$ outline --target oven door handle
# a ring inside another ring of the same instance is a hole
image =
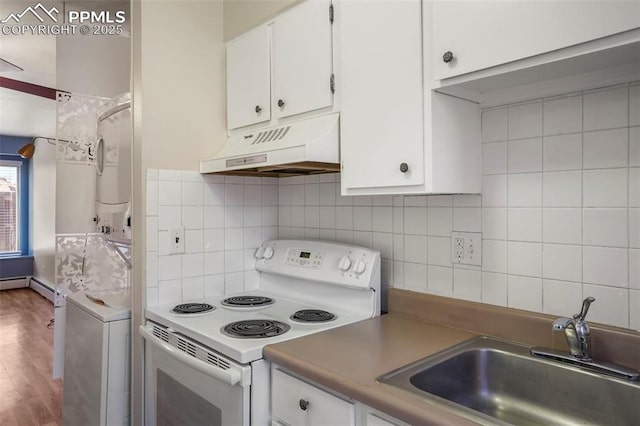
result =
[[[187,355],[178,349],[168,344],[152,334],[145,326],[140,325],[139,330],[142,337],[149,342],[163,351],[167,354],[204,374],[221,381],[231,386],[235,385],[241,381],[241,373],[233,369],[225,370],[200,360]]]

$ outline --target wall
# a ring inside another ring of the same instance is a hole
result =
[[[258,288],[259,280],[253,256],[256,248],[265,240],[277,238],[278,185],[276,179],[229,177],[210,175],[201,176],[198,172],[148,169],[147,174],[147,214],[146,221],[147,239],[146,286],[147,306],[167,304],[247,291]],[[185,227],[185,254],[169,254],[169,228]]]
[[[290,6],[299,0],[224,0],[224,19],[224,29],[223,40],[229,40],[239,35],[275,15],[280,11]]]
[[[640,126],[640,85],[624,86],[506,106],[483,111],[483,195],[364,197],[341,197],[337,175],[279,179],[279,237],[332,239],[374,247],[382,252],[383,284],[401,288],[527,310],[565,316],[578,312],[583,297],[593,296],[597,299],[588,314],[592,321],[640,330]],[[483,232],[483,267],[452,266],[450,258],[450,235],[452,231]]]

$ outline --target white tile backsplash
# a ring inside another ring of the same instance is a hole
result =
[[[640,126],[640,115],[640,85],[617,87],[485,110],[482,115],[483,163],[482,196],[457,195],[348,197],[340,195],[340,174],[265,180],[237,177],[205,176],[168,171],[147,171],[147,233],[158,233],[147,237],[147,296],[149,304],[175,302],[203,294],[207,297],[252,289],[258,285],[259,274],[252,268],[253,247],[268,238],[317,238],[371,246],[382,253],[383,285],[563,316],[572,314],[584,296],[594,296],[597,300],[590,312],[592,321],[640,329]],[[451,265],[451,231],[482,231],[482,267]],[[199,221],[196,212],[185,207],[202,208],[202,229],[187,229],[185,255],[169,256],[163,240],[168,229]],[[179,273],[164,261],[177,256]],[[159,196],[161,184],[177,197]],[[202,186],[202,203],[198,203],[198,185]]]

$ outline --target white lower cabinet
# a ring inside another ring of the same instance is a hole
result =
[[[276,367],[272,367],[272,387],[271,391],[272,417],[272,425],[303,426],[355,426],[356,417],[354,403],[336,396],[291,375]]]

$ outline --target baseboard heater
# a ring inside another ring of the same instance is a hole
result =
[[[25,277],[15,277],[11,278],[4,278],[0,279],[0,290],[7,290],[28,287],[27,278]]]
[[[36,277],[31,277],[29,283],[29,287],[53,303],[54,301],[54,288],[47,283],[42,281]]]

